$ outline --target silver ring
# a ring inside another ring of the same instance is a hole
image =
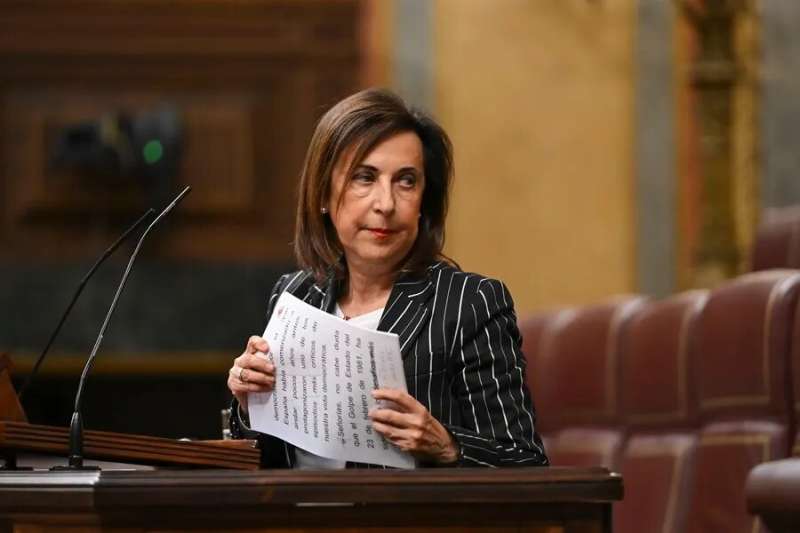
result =
[[[244,373],[248,370],[245,368],[241,368],[240,372],[239,373],[239,379],[242,383],[246,383],[247,381],[246,374]]]

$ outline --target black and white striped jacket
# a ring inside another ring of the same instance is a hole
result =
[[[548,460],[540,438],[535,429],[536,418],[529,392],[524,382],[525,364],[511,296],[502,282],[475,274],[463,272],[443,261],[429,266],[423,278],[401,277],[394,286],[378,326],[379,330],[398,334],[409,393],[425,406],[454,436],[459,446],[459,466],[548,465]],[[317,284],[309,272],[300,271],[282,276],[273,289],[268,306],[268,320],[280,293],[285,291],[326,312],[333,313],[337,299],[337,283]],[[293,447],[275,438],[245,431],[235,415],[232,419],[232,431],[235,437],[256,437],[261,441],[264,466],[291,467],[294,460]],[[234,413],[239,412],[234,400]]]

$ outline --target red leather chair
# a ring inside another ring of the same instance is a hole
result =
[[[522,350],[527,364],[525,379],[533,398],[537,413],[536,428],[547,444],[547,436],[553,428],[547,422],[556,419],[557,413],[548,411],[552,402],[548,403],[548,399],[543,397],[536,387],[537,362],[540,358],[543,339],[551,325],[567,312],[563,309],[541,312],[527,317],[519,321],[519,327],[522,337]]]
[[[685,532],[698,423],[695,393],[693,389],[691,367],[694,354],[693,343],[700,315],[708,297],[707,291],[691,291],[664,300],[649,303],[631,318],[621,344],[621,408],[628,431],[628,439],[623,451],[620,466],[626,488],[625,499],[614,507],[615,532],[622,533],[658,532],[663,533],[680,533]]]
[[[789,365],[789,356],[796,341],[793,328],[800,289],[800,271],[763,271],[742,276],[712,291],[698,323],[696,353],[694,360],[695,382],[701,426],[697,448],[687,529],[691,533],[752,533],[762,527],[756,518],[746,512],[744,487],[748,472],[757,464],[786,456],[790,448],[790,427],[793,422]]]
[[[795,435],[792,453],[795,456],[800,456],[800,304],[798,304],[798,308],[795,314],[793,337],[794,341],[792,347],[791,359],[792,375],[793,380],[792,385],[792,393],[794,404],[794,431]]]
[[[800,205],[781,208],[770,208],[765,211],[763,221],[758,228],[754,243],[751,264],[752,271],[780,268],[800,269]]]
[[[518,327],[522,336],[522,350],[527,362],[535,360],[540,350],[541,341],[547,326],[556,318],[560,311],[558,310],[535,313],[518,321]],[[531,385],[531,369],[529,366],[526,373],[526,381]]]
[[[601,465],[616,469],[624,433],[621,428],[618,405],[619,383],[619,340],[628,320],[641,306],[645,299],[638,297],[623,297],[605,303],[562,311],[548,323],[542,334],[537,355],[531,366],[531,384],[536,396],[537,410],[540,414],[547,451],[553,465],[585,466]]]

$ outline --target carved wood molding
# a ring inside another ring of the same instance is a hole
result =
[[[758,201],[757,142],[757,101],[758,81],[756,71],[758,40],[757,12],[751,0],[706,1],[698,0],[674,0],[684,17],[679,22],[682,59],[686,60],[680,71],[683,83],[680,88],[683,110],[681,169],[683,190],[681,194],[683,234],[681,248],[680,286],[685,287],[709,287],[741,271],[745,265],[755,228]]]

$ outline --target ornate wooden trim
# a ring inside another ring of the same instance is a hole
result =
[[[506,530],[540,532],[553,530],[611,532],[611,503],[622,498],[622,478],[602,468],[551,468],[477,469],[420,469],[412,471],[353,470],[332,472],[285,470],[238,472],[217,470],[77,473],[13,473],[0,476],[0,519],[18,525],[52,526],[67,521],[71,526],[101,524],[104,530],[114,527],[130,527],[220,530],[246,528],[263,530],[343,532],[366,529],[370,531],[452,531],[461,527],[475,532]]]
[[[755,228],[758,208],[757,131],[757,80],[756,67],[758,27],[752,0],[731,0],[726,2],[695,0],[675,0],[683,15],[677,37],[683,41],[677,61],[689,65],[682,75],[684,84],[679,90],[679,111],[682,115],[680,169],[682,177],[681,205],[683,227],[679,278],[681,287],[709,287],[741,271],[746,263]]]
[[[200,466],[239,469],[258,469],[260,465],[260,451],[256,449],[254,441],[184,441],[139,435],[89,430],[84,431],[84,456],[88,459],[99,459],[147,465]],[[0,421],[0,449],[3,453],[36,452],[66,457],[69,447],[69,428]]]

